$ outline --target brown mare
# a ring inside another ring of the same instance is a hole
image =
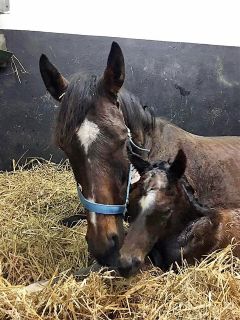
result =
[[[77,74],[69,81],[64,78],[57,69],[53,66],[44,54],[40,59],[40,71],[46,88],[53,97],[60,102],[59,114],[57,118],[55,134],[57,144],[65,153],[69,159],[77,183],[81,185],[83,195],[87,200],[101,204],[114,205],[124,204],[128,180],[129,162],[126,151],[127,127],[131,130],[133,140],[142,146],[149,145],[154,123],[150,112],[144,109],[137,98],[125,90],[121,88],[124,82],[125,72],[124,57],[118,44],[113,41],[105,70],[101,78],[94,75]],[[88,212],[87,217],[88,225],[86,237],[90,252],[100,264],[115,266],[124,235],[123,215],[99,214]]]
[[[143,263],[146,257],[154,247],[152,258],[155,259],[155,264],[165,269],[175,262],[181,264],[183,258],[189,263],[192,264],[197,260],[215,250],[223,248],[232,242],[233,237],[238,244],[234,247],[234,254],[240,257],[240,202],[235,202],[236,207],[232,206],[228,209],[221,207],[216,204],[214,209],[201,205],[195,197],[194,190],[184,175],[187,164],[187,159],[185,153],[181,150],[179,150],[173,162],[159,161],[151,164],[132,152],[131,148],[129,148],[129,156],[132,163],[141,175],[140,181],[135,184],[131,196],[128,213],[132,223],[123,245],[120,251],[119,270],[122,275],[129,276],[135,273]],[[236,176],[239,182],[239,172],[236,171]]]
[[[127,185],[129,166],[126,149],[127,133],[126,125],[130,128],[134,142],[139,145],[151,150],[147,157],[151,162],[158,159],[167,160],[174,156],[179,148],[183,149],[187,156],[188,162],[186,176],[197,194],[201,203],[207,206],[220,206],[228,208],[235,207],[240,202],[239,189],[240,139],[236,137],[206,138],[193,135],[159,118],[154,121],[147,109],[143,108],[137,98],[122,88],[125,76],[124,58],[120,47],[114,41],[110,51],[106,68],[100,79],[94,75],[87,75],[79,74],[72,78],[70,82],[65,79],[56,68],[51,64],[46,56],[42,55],[40,59],[40,71],[47,90],[60,104],[59,112],[56,125],[56,142],[69,158],[76,180],[82,187],[83,196],[88,199],[103,204],[123,204],[125,200]],[[88,227],[86,236],[90,252],[102,265],[115,265],[123,242],[124,234],[122,217],[118,215],[104,215],[89,211],[87,215]]]

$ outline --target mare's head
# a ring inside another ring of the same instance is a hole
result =
[[[68,82],[44,54],[40,59],[40,71],[47,90],[54,98],[60,102],[60,107],[56,125],[56,141],[58,145],[65,153],[69,159],[77,183],[81,186],[83,195],[86,199],[96,203],[105,204],[125,204],[125,199],[128,179],[129,163],[126,150],[127,130],[126,125],[131,126],[136,118],[139,125],[141,121],[142,126],[139,130],[144,129],[144,121],[148,122],[149,117],[145,115],[145,111],[136,98],[126,91],[120,92],[125,76],[124,57],[118,44],[113,42],[109,55],[106,68],[102,76],[98,78],[94,75],[77,74]],[[89,211],[87,215],[88,225],[86,237],[88,244],[89,250],[99,263],[106,265],[114,265],[123,241],[124,234],[122,216],[109,214],[105,215]],[[141,143],[146,143],[142,139]]]
[[[120,252],[119,269],[120,273],[125,276],[129,276],[137,271],[143,263],[146,257],[160,237],[167,232],[167,226],[173,213],[186,205],[186,200],[183,196],[181,191],[180,180],[184,173],[186,166],[186,157],[183,151],[180,150],[172,163],[161,161],[151,164],[129,150],[129,156],[132,163],[139,173],[141,177],[139,181],[135,185],[131,195],[128,212],[130,219],[131,225]]]

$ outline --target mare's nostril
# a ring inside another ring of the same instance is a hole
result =
[[[117,249],[119,248],[119,240],[118,235],[114,234],[113,234],[109,236],[109,240],[111,243],[112,248]]]

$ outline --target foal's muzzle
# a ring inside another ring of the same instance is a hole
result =
[[[128,278],[129,277],[135,274],[140,268],[142,264],[142,262],[140,258],[136,257],[120,257],[118,265],[118,270],[121,276]]]

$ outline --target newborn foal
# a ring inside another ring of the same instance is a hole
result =
[[[128,210],[131,226],[120,251],[119,270],[122,275],[127,277],[135,273],[144,262],[145,258],[153,248],[158,257],[157,265],[163,268],[167,268],[176,261],[181,264],[182,258],[186,259],[189,263],[194,263],[195,260],[214,250],[225,246],[231,242],[232,237],[240,237],[240,213],[239,209],[233,210],[215,210],[201,206],[195,197],[194,192],[184,176],[187,160],[184,152],[180,150],[172,163],[161,161],[151,164],[141,158],[130,150],[128,150],[130,160],[141,176],[140,181],[136,183],[131,194],[130,205]],[[237,247],[237,255],[240,255],[239,247]]]

